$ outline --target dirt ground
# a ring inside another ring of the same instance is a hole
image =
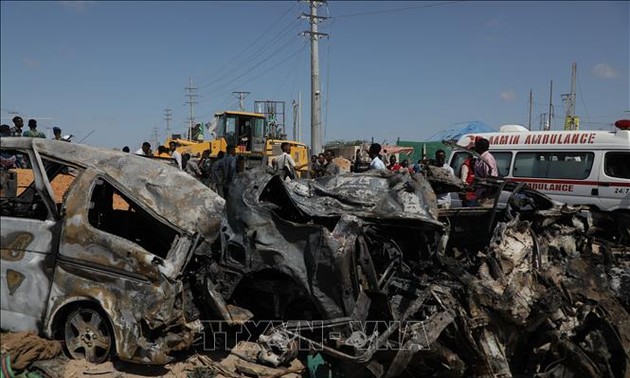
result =
[[[57,378],[120,377],[138,378],[155,377],[173,378],[188,377],[194,378],[215,377],[235,378],[240,377],[275,377],[300,378],[304,367],[298,359],[293,360],[289,366],[275,368],[251,362],[255,359],[260,348],[257,344],[249,342],[241,342],[233,350],[234,354],[222,352],[217,352],[209,354],[195,354],[164,366],[151,366],[128,363],[116,360],[106,362],[96,365],[83,360],[70,360],[63,353],[52,359],[34,362],[28,370],[41,373],[44,377]]]

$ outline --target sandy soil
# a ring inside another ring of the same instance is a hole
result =
[[[75,176],[70,174],[58,174],[51,183],[51,185],[55,198],[56,203],[62,203],[63,197],[75,178]],[[33,175],[31,169],[16,169],[18,185],[17,191],[18,195],[30,185],[33,180]],[[120,209],[124,210],[128,209],[127,203],[120,196],[114,195],[114,209]]]

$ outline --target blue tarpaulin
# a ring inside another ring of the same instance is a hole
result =
[[[474,133],[493,132],[498,131],[482,122],[478,121],[472,121],[454,125],[454,127],[440,132],[432,136],[429,141],[457,140],[462,136],[468,134]]]

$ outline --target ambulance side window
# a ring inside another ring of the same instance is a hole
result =
[[[505,176],[509,175],[509,173],[512,157],[512,152],[496,152],[490,151],[493,156],[494,156],[500,176]]]
[[[592,169],[594,154],[591,152],[519,152],[516,156],[513,172],[513,177],[528,177],[558,179],[586,179],[589,175]]]
[[[455,152],[451,160],[450,166],[454,169],[455,175],[459,177],[459,173],[462,165],[465,160],[470,156],[470,154],[466,152]]]
[[[607,152],[605,156],[604,165],[604,171],[606,175],[612,177],[630,179],[630,152]]]

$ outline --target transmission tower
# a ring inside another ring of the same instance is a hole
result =
[[[569,94],[562,94],[561,97],[564,103],[566,111],[564,130],[577,130],[578,126],[579,118],[575,117],[575,111],[576,89],[576,73],[577,67],[576,63],[572,63],[572,68],[571,91]]]
[[[187,139],[191,139],[192,135],[192,130],[195,121],[193,105],[197,103],[194,99],[199,96],[196,93],[197,88],[193,86],[192,82],[192,78],[189,78],[189,86],[185,88],[188,92],[186,96],[188,97],[188,101],[185,103],[189,105],[190,113],[188,129],[188,135]]]
[[[171,136],[171,132],[170,123],[172,120],[172,109],[168,108],[164,110],[165,112],[165,118],[164,118],[166,122],[166,130],[165,128],[167,138],[170,138]]]

